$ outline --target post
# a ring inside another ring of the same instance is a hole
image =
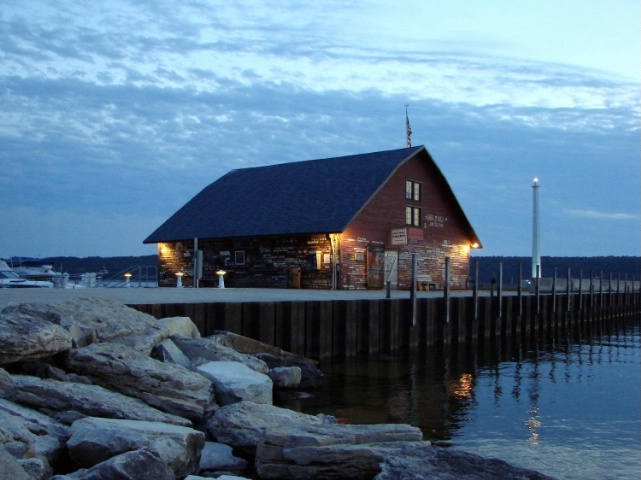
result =
[[[553,273],[552,284],[552,312],[555,316],[556,312],[556,292],[557,272],[557,267],[554,267]]]
[[[566,288],[567,306],[566,308],[567,312],[571,312],[571,270],[568,266],[567,273],[567,283]]]
[[[583,277],[582,268],[579,272],[579,285],[578,289],[579,295],[579,303],[578,310],[580,313],[583,309],[583,292],[582,283]]]
[[[540,266],[536,264],[535,281],[535,291],[536,311],[537,316],[540,312],[540,288],[539,284],[540,272]]]
[[[475,270],[473,290],[474,317],[474,320],[477,321],[478,319],[478,288],[479,270],[478,272],[479,266],[479,259],[475,257]]]
[[[518,313],[519,317],[522,317],[523,313],[522,295],[523,295],[522,287],[523,277],[523,268],[522,263],[519,263],[518,268],[518,286],[517,290],[518,294],[518,300],[519,306]]]
[[[196,236],[194,239],[193,266],[193,287],[198,289],[199,285],[199,268],[198,245],[198,239]]]
[[[535,178],[532,186],[533,192],[533,223],[532,246],[532,277],[540,277],[542,272],[541,271],[540,244],[539,217],[539,191],[538,178]]]
[[[445,322],[449,324],[450,318],[450,291],[449,287],[450,281],[450,257],[445,257],[445,280],[444,289],[445,311]]]
[[[501,260],[499,263],[499,271],[498,288],[497,292],[498,296],[498,311],[497,313],[498,319],[502,319],[502,312],[503,290],[503,263]]]
[[[411,279],[410,299],[411,307],[412,325],[415,326],[416,324],[416,300],[417,264],[417,254],[412,254]]]

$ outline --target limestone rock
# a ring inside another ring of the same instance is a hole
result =
[[[252,370],[242,363],[227,361],[215,361],[198,366],[195,370],[211,381],[215,392],[216,399],[220,405],[227,405],[241,401],[250,401],[263,404],[272,404],[273,398],[273,382],[267,375]]]
[[[163,340],[163,331],[153,316],[143,313],[112,300],[95,298],[78,298],[54,305],[40,304],[23,304],[5,308],[5,311],[13,311],[30,315],[60,326],[72,333],[77,346],[81,347],[96,341],[108,341],[125,345],[144,353],[149,354],[154,346]]]
[[[70,428],[71,436],[67,444],[71,458],[79,465],[83,467],[89,467],[125,452],[147,448],[158,453],[160,457],[175,474],[180,477],[196,472],[198,468],[200,455],[205,443],[205,437],[202,432],[189,428],[157,422],[149,422],[129,420],[120,420],[88,417],[77,421]]]
[[[283,389],[294,389],[299,387],[301,380],[301,376],[302,376],[300,367],[276,367],[276,368],[269,370],[267,374],[272,380],[275,387]]]
[[[256,357],[266,363],[270,369],[285,367],[298,367],[301,371],[301,380],[298,388],[305,389],[310,389],[317,388],[323,380],[323,373],[316,367],[315,362],[305,358],[289,355],[276,355],[269,353],[257,353]]]
[[[21,361],[28,361],[54,355],[72,348],[72,337],[66,330],[55,324],[37,317],[17,312],[3,311],[0,315],[0,364],[6,364]]]
[[[247,467],[247,460],[234,456],[231,447],[222,443],[212,442],[206,442],[201,455],[199,466],[200,473],[214,473],[223,471],[226,472],[235,472],[242,473]]]
[[[0,398],[4,398],[10,400],[14,398],[15,392],[15,386],[12,378],[10,374],[4,369],[0,368]]]
[[[246,365],[250,368],[260,373],[267,373],[268,369],[266,364],[253,356],[238,352],[230,345],[226,344],[226,337],[222,336],[214,336],[202,338],[189,338],[178,336],[172,336],[171,339],[178,347],[190,360],[194,364],[199,364],[206,363],[210,361],[230,361],[242,363]]]
[[[67,475],[56,475],[49,480],[90,480],[113,479],[141,479],[164,480],[175,480],[176,476],[163,461],[157,453],[148,449],[141,449],[121,454],[87,469],[83,469]]]
[[[500,460],[484,458],[479,456],[455,450],[429,446],[423,442],[400,445],[400,448],[388,450],[384,455],[385,459],[381,465],[382,471],[376,476],[374,480],[394,480],[401,479],[416,480],[428,478],[439,480],[492,480],[500,478],[506,478],[516,480],[552,480],[550,477],[535,471],[514,466]]]
[[[13,375],[13,381],[16,389],[15,396],[15,402],[43,412],[64,422],[62,414],[67,418],[77,419],[69,416],[69,412],[76,412],[75,417],[87,416],[152,421],[187,426],[191,426],[191,422],[185,418],[160,411],[138,399],[129,397],[117,392],[113,392],[97,385],[78,384],[54,380],[21,375]]]
[[[420,429],[409,425],[397,424],[357,425],[333,424],[325,425],[301,424],[276,426],[266,429],[263,439],[257,445],[256,460],[256,468],[260,477],[266,479],[321,479],[371,478],[382,470],[380,465],[384,457],[380,450],[387,445],[399,445],[405,442],[418,442],[423,438]]]
[[[191,362],[187,356],[178,348],[172,340],[168,338],[162,341],[154,350],[155,359],[156,358],[162,362],[178,364],[186,368],[191,368]]]
[[[0,480],[29,480],[33,478],[24,470],[18,460],[12,455],[0,444]]]
[[[309,415],[270,405],[244,401],[220,408],[207,422],[207,428],[216,441],[238,448],[249,454],[254,454],[257,446],[264,436],[265,431],[275,427],[302,424],[314,425],[337,424],[336,419],[330,416],[320,414],[315,416]]]
[[[157,320],[157,324],[163,331],[163,337],[168,338],[175,335],[187,338],[200,338],[200,333],[197,327],[190,318],[185,316],[186,317],[168,317]]]
[[[161,362],[127,347],[115,344],[99,343],[70,351],[66,362],[69,370],[88,376],[97,384],[143,401],[159,410],[199,421],[207,414],[216,407],[211,389],[211,382],[201,375],[178,365]]]
[[[67,427],[57,422],[51,418],[39,412],[27,408],[7,400],[0,399],[0,444],[15,457],[19,459],[40,458],[47,466],[61,455],[64,449],[64,443],[69,435]]]

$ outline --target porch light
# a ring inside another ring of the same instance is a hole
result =
[[[126,288],[130,288],[130,280],[132,276],[132,274],[130,273],[125,273],[124,276],[126,280],[125,281],[125,286]]]
[[[175,274],[177,278],[177,283],[176,287],[178,288],[182,288],[182,277],[184,276],[184,272],[178,272]]]
[[[223,270],[219,270],[215,272],[219,279],[219,282],[218,287],[221,288],[225,288],[224,280],[224,276],[227,272]]]

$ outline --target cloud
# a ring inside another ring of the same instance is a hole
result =
[[[631,221],[639,221],[639,215],[624,213],[607,212],[588,209],[584,210],[574,209],[564,209],[563,212],[568,215],[571,216],[581,217],[598,220]]]

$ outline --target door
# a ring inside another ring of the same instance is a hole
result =
[[[391,289],[396,289],[398,284],[398,251],[391,251],[387,250],[389,251],[385,251],[384,264],[384,285],[387,281],[391,281]]]
[[[382,289],[384,286],[384,248],[377,246],[369,246],[367,252],[367,289]]]

